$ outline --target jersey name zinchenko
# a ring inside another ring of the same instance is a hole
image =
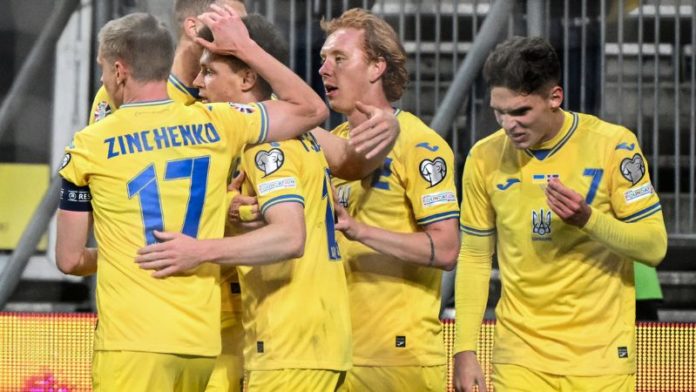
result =
[[[220,139],[220,135],[211,122],[203,124],[177,125],[166,127],[161,127],[158,129],[146,130],[104,139],[104,143],[108,145],[107,160],[118,156],[168,148],[192,145],[217,143]]]

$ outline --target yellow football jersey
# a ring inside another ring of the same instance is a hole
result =
[[[90,125],[104,118],[116,110],[113,100],[109,96],[103,84],[96,93],[92,103],[89,121]],[[170,99],[188,105],[192,104],[198,100],[198,89],[185,86],[178,78],[171,74],[168,77],[167,90]]]
[[[427,366],[442,365],[446,361],[439,318],[441,271],[434,268],[421,267],[403,262],[382,254],[358,242],[348,241],[341,234],[339,243],[347,268],[354,341],[354,364],[362,366]],[[395,232],[411,233],[421,231],[421,226],[447,219],[458,219],[459,213],[454,176],[454,159],[452,150],[440,136],[409,112],[397,111],[401,132],[382,168],[363,180],[348,182],[337,178],[333,181],[338,193],[338,198],[350,215],[361,222]],[[333,131],[336,136],[349,138],[349,125],[345,122]]]
[[[222,305],[222,311],[240,311],[240,303],[239,292],[233,288],[238,288],[238,282],[235,267],[223,268],[221,284]],[[167,91],[169,96],[173,101],[188,105],[195,103],[198,99],[198,90],[184,85],[178,78],[170,74],[167,84]],[[97,92],[93,100],[89,124],[92,124],[106,117],[116,110],[112,101],[103,85],[102,85]],[[234,160],[236,163],[239,160],[237,155]]]
[[[60,175],[77,186],[89,186],[92,197],[95,233],[98,244],[97,304],[99,321],[95,336],[95,350],[127,350],[214,356],[220,352],[220,311],[219,266],[207,263],[187,273],[163,279],[152,279],[151,271],[141,270],[134,261],[138,248],[157,242],[152,230],[176,231],[198,238],[221,238],[224,233],[226,181],[232,158],[247,143],[256,143],[266,139],[268,120],[263,104],[241,105],[224,103],[184,105],[168,100],[155,102],[122,105],[119,110],[75,135],[73,142],[67,149]]]
[[[635,298],[632,261],[613,252],[577,227],[566,224],[548,208],[544,189],[549,178],[558,178],[563,184],[584,196],[588,204],[625,222],[634,222],[661,212],[660,202],[651,184],[646,163],[634,134],[622,127],[602,121],[594,116],[566,112],[563,128],[555,137],[533,151],[515,149],[502,129],[479,142],[470,151],[463,177],[461,229],[466,235],[487,236],[496,235],[498,259],[502,284],[502,294],[496,309],[497,320],[493,362],[515,364],[552,374],[579,375],[623,374],[635,372]]]
[[[246,370],[267,370],[292,368],[346,370],[351,366],[351,334],[346,277],[335,236],[333,204],[327,163],[321,150],[311,134],[306,134],[298,139],[247,147],[243,155],[242,168],[247,175],[247,185],[256,193],[261,213],[277,203],[296,202],[304,205],[306,236],[304,255],[299,258],[261,266],[240,266],[238,270],[242,294],[242,318],[245,331],[244,364]]]

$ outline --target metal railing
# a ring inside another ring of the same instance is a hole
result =
[[[696,241],[696,92],[694,50],[696,38],[696,0],[587,0],[575,1],[529,0],[525,1],[500,0],[515,11],[497,22],[506,35],[545,35],[557,49],[563,66],[563,86],[566,93],[565,109],[598,115],[608,121],[623,125],[636,133],[649,163],[652,180],[661,197],[670,240]],[[433,124],[437,130],[448,137],[460,165],[471,145],[497,128],[487,104],[487,91],[477,70],[464,81],[456,79],[456,70],[466,67],[472,55],[479,61],[481,46],[473,45],[496,2],[480,0],[381,0],[287,1],[247,0],[249,9],[269,16],[286,31],[290,41],[291,66],[310,83],[320,90],[318,50],[324,39],[317,22],[322,18],[335,17],[348,8],[357,6],[367,8],[386,19],[396,30],[409,55],[410,86],[398,105]],[[334,126],[341,118],[334,116],[326,127]],[[445,100],[446,93],[462,99]]]

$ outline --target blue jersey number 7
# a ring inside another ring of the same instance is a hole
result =
[[[189,196],[182,233],[192,237],[197,236],[206,193],[208,170],[210,158],[206,157],[191,158],[168,162],[166,166],[164,181],[190,178]],[[157,243],[153,230],[163,231],[164,227],[159,188],[154,163],[150,165],[127,183],[128,198],[139,195],[140,204],[146,241],[146,245]]]

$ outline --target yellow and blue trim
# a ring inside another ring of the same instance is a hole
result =
[[[268,136],[269,124],[269,119],[267,111],[264,104],[260,103],[256,103],[256,104],[260,111],[261,121],[259,138],[257,142],[258,144],[265,142]]]
[[[283,195],[272,198],[262,205],[260,210],[262,215],[264,214],[267,209],[277,204],[288,202],[295,202],[299,203],[304,207],[304,199],[302,196],[294,194],[286,194],[288,195]]]
[[[432,215],[419,219],[415,222],[419,225],[424,225],[429,224],[440,221],[454,218],[459,219],[459,211],[449,211]]]
[[[119,109],[136,107],[155,106],[170,104],[174,101],[170,99],[165,99],[167,100],[161,100],[145,101],[126,103],[122,104],[119,108]]]
[[[569,112],[572,116],[572,123],[567,133],[555,146],[550,149],[539,150],[535,150],[525,149],[525,151],[529,156],[534,157],[541,161],[555,154],[559,149],[563,147],[574,133],[578,126],[579,122],[579,118],[578,114],[574,112]]]
[[[483,230],[477,229],[460,224],[460,231],[465,233],[471,235],[482,237],[486,237],[494,235],[496,233],[496,229],[495,228],[489,229],[485,229]]]
[[[192,87],[188,87],[181,82],[177,77],[170,73],[168,80],[168,82],[172,84],[175,88],[179,90],[185,94],[191,96],[195,100],[199,100],[199,89]]]
[[[648,217],[656,213],[661,210],[661,206],[660,202],[656,202],[656,203],[646,208],[626,217],[619,219],[622,221],[628,223],[633,223]]]

